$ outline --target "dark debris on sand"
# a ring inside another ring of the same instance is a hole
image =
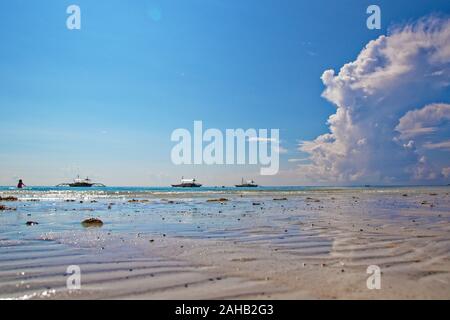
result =
[[[18,201],[18,198],[10,196],[6,197],[1,197],[0,195],[0,201],[9,202],[13,202]]]
[[[224,198],[220,198],[218,199],[208,199],[207,202],[225,202],[229,201],[228,199]]]
[[[104,222],[99,219],[95,218],[90,218],[85,220],[82,223],[83,227],[89,228],[90,227],[102,227]]]
[[[5,205],[0,205],[0,211],[14,211],[18,210],[16,208],[12,208],[4,206]]]
[[[149,201],[150,200],[142,199],[143,200],[131,199],[133,200],[129,200],[128,203],[148,203]]]

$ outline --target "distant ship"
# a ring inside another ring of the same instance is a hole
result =
[[[181,184],[176,184],[171,186],[177,188],[193,188],[200,187],[203,185],[196,183],[196,179],[186,179],[182,178],[181,180]]]
[[[105,187],[105,185],[100,183],[96,183],[92,182],[92,180],[87,177],[86,179],[82,179],[78,176],[72,183],[63,183],[58,185],[58,187],[64,187],[83,188],[89,188],[94,186],[97,187]]]
[[[248,180],[245,184],[244,181],[244,180],[242,177],[242,181],[241,184],[235,185],[235,187],[241,188],[245,187],[246,188],[254,188],[259,186],[252,180]]]

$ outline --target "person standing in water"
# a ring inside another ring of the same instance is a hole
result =
[[[23,183],[22,179],[20,179],[18,183],[17,188],[21,189],[27,186]]]

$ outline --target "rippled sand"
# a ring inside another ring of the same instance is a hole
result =
[[[92,196],[88,199],[80,197],[73,202],[66,202],[62,199],[41,199],[37,202],[22,201],[1,203],[17,211],[0,211],[0,298],[89,299],[116,298],[135,299],[333,299],[450,298],[450,188],[404,188],[406,189],[334,190],[276,193],[228,193],[209,195],[170,196],[168,201],[160,196],[140,194],[136,202],[128,202],[137,195],[122,195],[115,199]],[[81,267],[81,290],[70,291],[66,289],[67,269],[71,264]],[[378,265],[382,270],[380,290],[369,290],[365,282],[370,275],[365,272],[370,265]],[[79,223],[87,217],[100,217],[104,223],[103,228],[85,229]],[[230,201],[206,202],[211,198],[226,198]],[[24,223],[35,220],[39,225],[29,227]]]

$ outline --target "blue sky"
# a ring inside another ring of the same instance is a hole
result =
[[[188,1],[50,0],[31,1],[18,0],[0,2],[0,137],[0,185],[13,185],[18,177],[33,185],[50,185],[66,181],[76,174],[89,175],[110,185],[168,185],[183,176],[194,175],[208,185],[232,184],[242,176],[259,179],[266,184],[302,184],[301,179],[288,173],[280,177],[256,177],[257,168],[241,166],[223,167],[179,167],[171,164],[170,151],[174,144],[169,138],[175,128],[192,128],[193,120],[202,120],[207,128],[279,128],[283,147],[288,151],[281,155],[281,169],[288,172],[297,164],[287,160],[306,156],[298,150],[299,141],[311,140],[328,131],[327,119],[337,109],[321,95],[325,88],[320,78],[326,69],[338,70],[346,63],[352,61],[369,41],[387,33],[388,26],[410,22],[432,13],[450,13],[450,2],[446,0],[422,1],[337,1],[333,0],[303,1],[267,1],[192,0]],[[366,7],[374,2],[382,8],[382,30],[367,30],[366,25]],[[82,30],[69,31],[66,27],[66,8],[72,4],[80,5],[82,15]]]

